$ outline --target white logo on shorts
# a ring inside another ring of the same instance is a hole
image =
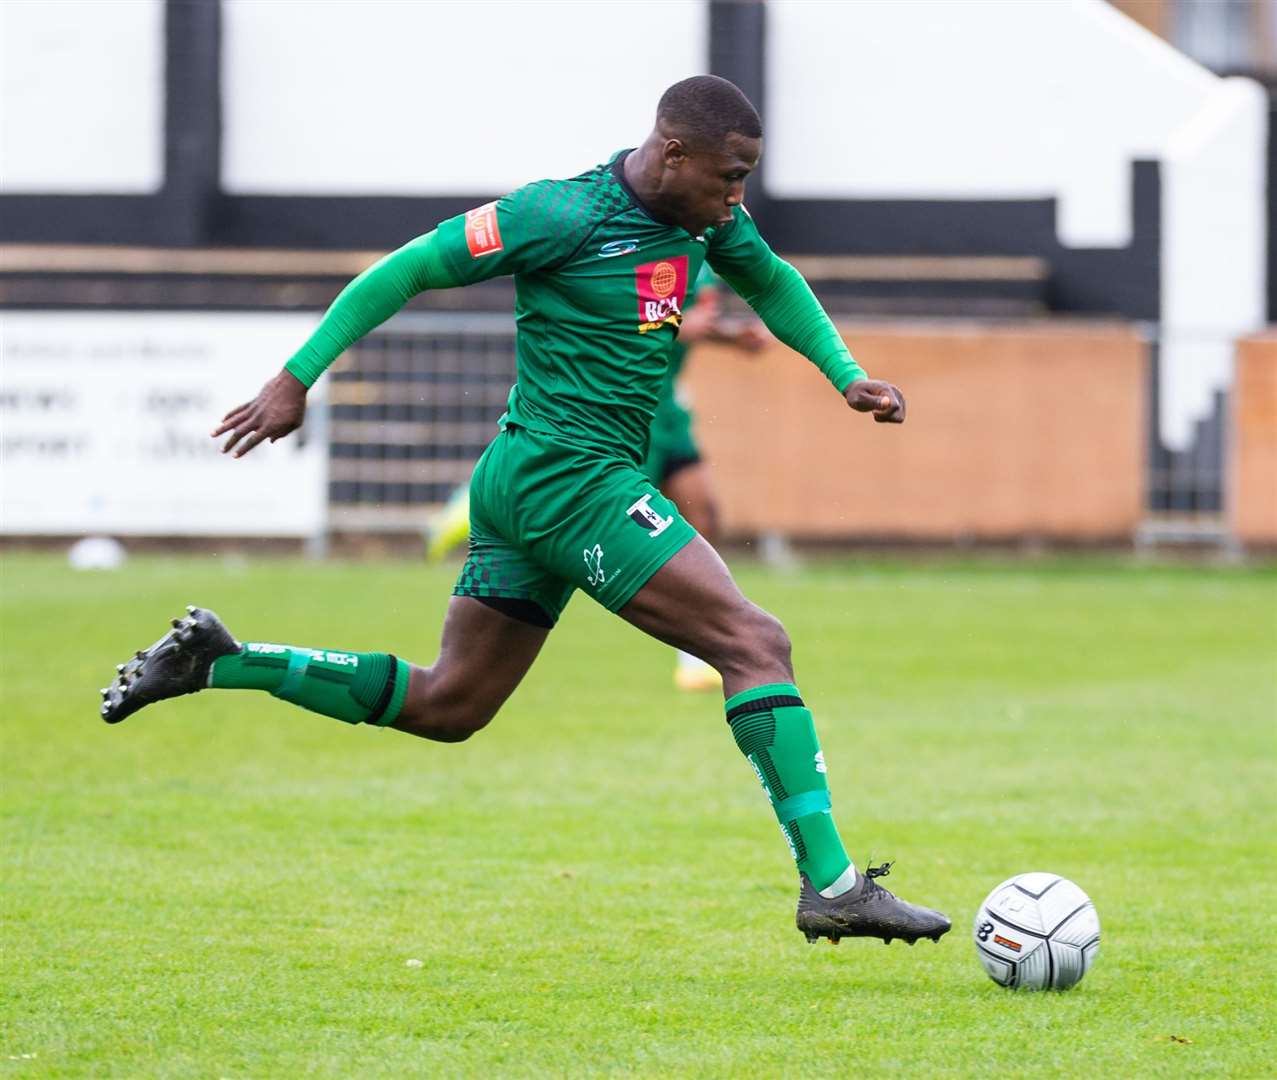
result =
[[[663,517],[650,506],[651,493],[646,493],[626,511],[627,515],[637,524],[649,531],[649,536],[654,538],[664,532],[674,521],[673,516]]]
[[[594,586],[604,583],[606,579],[601,563],[604,554],[601,545],[597,544],[591,549],[585,549],[583,554],[588,573],[588,584]]]

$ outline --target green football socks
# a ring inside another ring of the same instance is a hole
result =
[[[773,807],[799,870],[806,874],[814,888],[831,898],[855,886],[856,872],[844,848],[833,820],[825,765],[810,711],[805,707],[796,687],[790,684],[767,684],[736,694],[725,702],[727,720],[738,747],[754,768]]]
[[[368,723],[383,727],[394,722],[402,708],[409,682],[409,664],[391,654],[333,651],[264,643],[245,643],[238,653],[220,657],[212,664],[208,686],[212,688],[265,690],[280,699],[350,724]]]

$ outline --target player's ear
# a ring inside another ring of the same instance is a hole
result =
[[[665,166],[672,169],[677,169],[688,159],[686,144],[680,138],[667,138],[663,146],[663,158]]]

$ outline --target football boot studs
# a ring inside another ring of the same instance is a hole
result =
[[[192,693],[206,688],[211,665],[218,657],[239,651],[239,644],[212,611],[188,605],[186,617],[172,619],[172,629],[148,648],[137,651],[132,658],[116,667],[116,675],[109,686],[102,688],[100,714],[107,723],[118,723],[142,707],[161,700]]]

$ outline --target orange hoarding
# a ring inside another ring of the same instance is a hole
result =
[[[1035,536],[1086,541],[1131,537],[1143,516],[1148,347],[1133,328],[1123,324],[1050,321],[1012,324],[954,323],[845,324],[841,329],[855,356],[872,376],[896,382],[906,393],[910,412],[905,426],[883,425],[851,412],[814,367],[778,343],[751,359],[729,349],[704,345],[693,352],[686,381],[693,400],[702,448],[715,469],[727,533],[741,535],[775,530],[794,537],[946,540]]]
[[[1277,544],[1277,332],[1241,340],[1237,346],[1233,401],[1233,433],[1230,449],[1230,501],[1233,532],[1242,543],[1266,546]]]

